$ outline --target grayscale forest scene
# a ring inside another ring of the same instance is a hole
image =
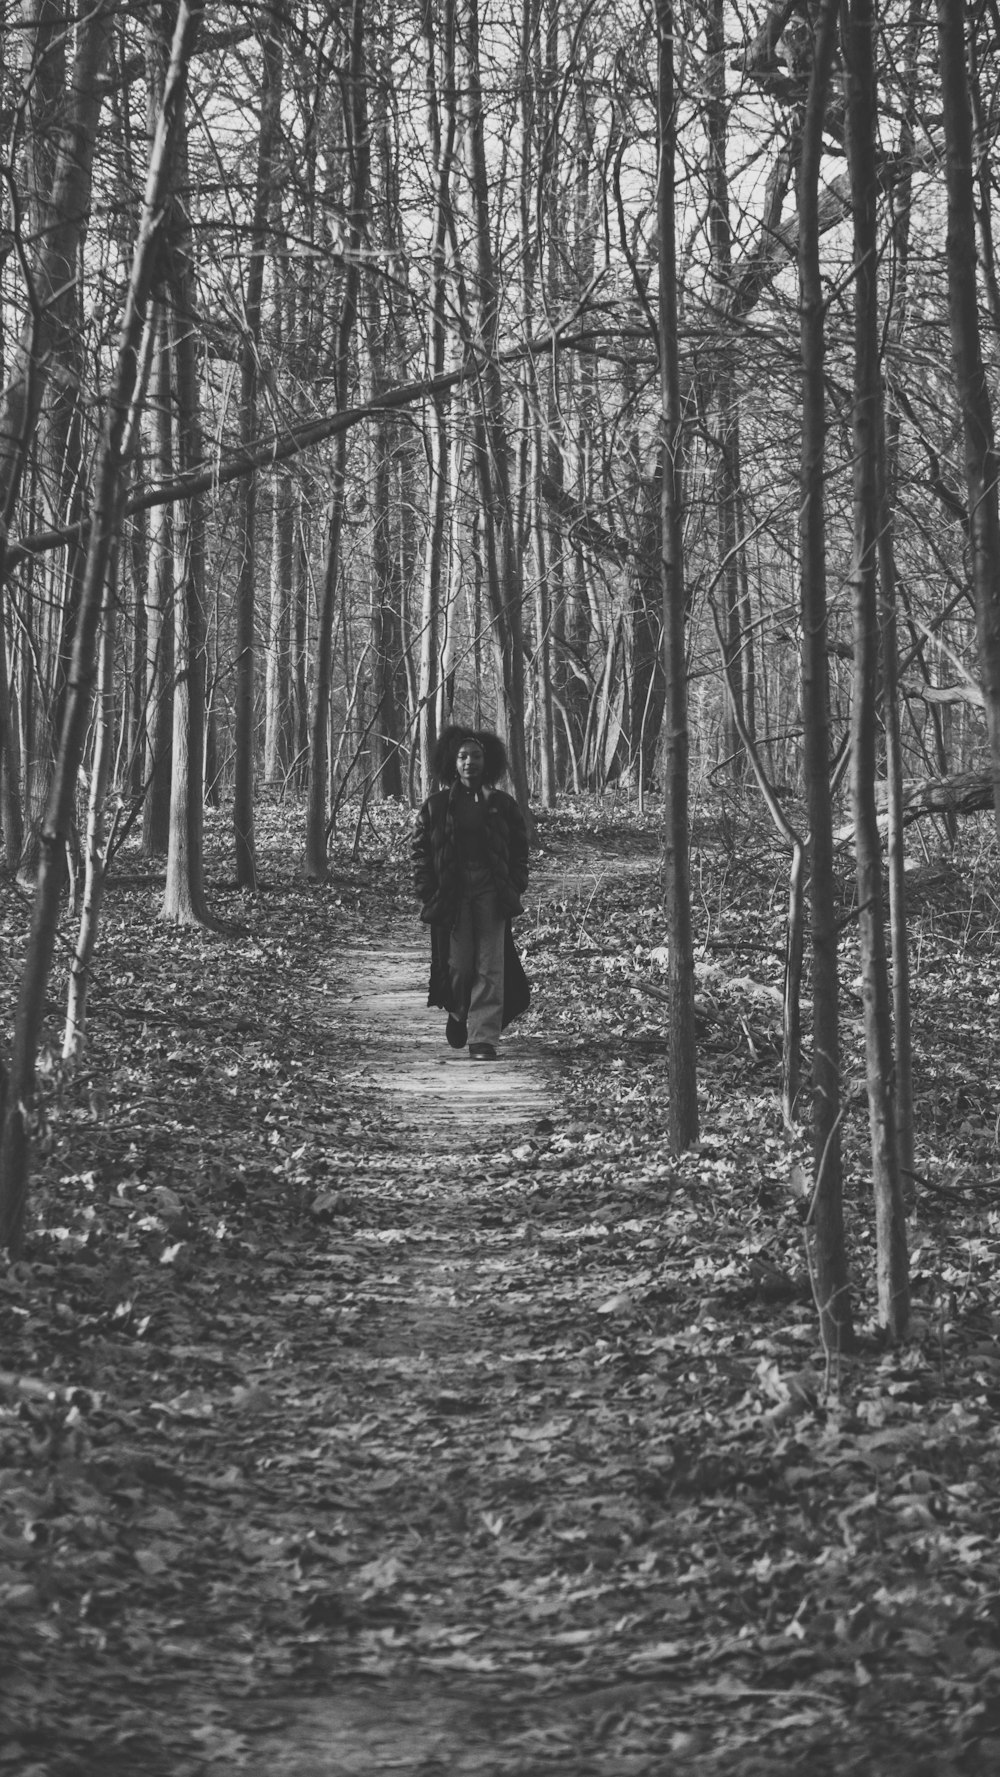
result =
[[[1000,3],[971,0],[0,0],[0,1777],[989,1777],[1000,1769],[1000,483]]]

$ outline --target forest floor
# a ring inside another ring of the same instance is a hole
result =
[[[946,1776],[1000,1769],[1000,1208],[997,864],[994,854],[921,861],[911,891],[920,1153],[909,1222],[915,1317],[907,1344],[891,1350],[877,1333],[860,1005],[851,983],[851,886],[845,882],[844,1151],[858,1349],[839,1358],[820,1347],[803,1241],[801,1177],[778,1107],[784,859],[745,815],[695,833],[701,1144],[679,1160],[666,1153],[660,888],[656,815],[578,802],[541,821],[529,913],[517,930],[535,998],[490,1068],[446,1049],[441,1014],[426,1010],[426,945],[407,891],[407,812],[380,808],[336,845],[330,883],[310,886],[297,871],[298,814],[260,811],[261,891],[244,897],[226,881],[228,832],[210,820],[212,900],[230,935],[169,931],[157,924],[160,882],[126,854],[110,886],[84,1066],[69,1074],[58,1060],[62,986],[55,980],[26,1254],[0,1270],[0,1769],[17,1777],[361,1777],[370,1773],[600,1777]],[[7,1025],[28,910],[11,886],[0,886],[0,1014]]]

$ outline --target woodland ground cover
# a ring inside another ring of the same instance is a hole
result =
[[[843,888],[847,1215],[862,1336],[857,1353],[839,1359],[819,1347],[792,1162],[778,1107],[784,860],[745,810],[701,820],[694,839],[702,1144],[678,1161],[665,1154],[657,813],[578,801],[541,820],[531,914],[520,934],[536,1000],[515,1041],[527,1063],[550,1073],[555,1110],[528,1131],[413,1132],[392,1093],[373,1092],[363,1064],[373,1033],[363,997],[365,950],[412,961],[419,947],[405,867],[409,811],[379,807],[342,833],[328,885],[308,885],[296,867],[297,814],[275,806],[260,819],[263,888],[249,897],[228,885],[228,834],[210,820],[212,901],[230,936],[164,930],[155,919],[161,885],[136,858],[122,857],[110,890],[85,1065],[71,1078],[49,1062],[26,1258],[0,1273],[0,1663],[5,1676],[0,1771],[60,1777],[88,1773],[455,1771],[613,1773],[990,1772],[1000,1756],[1000,1400],[995,859],[967,826],[958,860],[923,856],[911,893],[920,1150],[909,1221],[915,1305],[912,1339],[895,1351],[876,1338],[860,1005],[852,993],[850,870]],[[4,1016],[24,939],[26,905],[3,885]]]

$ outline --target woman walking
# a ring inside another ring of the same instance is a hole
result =
[[[414,887],[421,904],[421,921],[431,927],[432,959],[428,1004],[447,1010],[446,1040],[456,1050],[468,1044],[470,1060],[494,1061],[501,1030],[528,1006],[530,993],[512,938],[511,920],[524,912],[520,899],[528,883],[528,833],[516,800],[495,786],[507,769],[506,750],[497,734],[452,725],[441,734],[434,755],[435,774],[445,788],[429,797],[418,812],[413,849]]]

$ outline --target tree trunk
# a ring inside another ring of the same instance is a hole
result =
[[[373,663],[372,710],[369,776],[376,796],[402,798],[403,788],[401,755],[405,713],[402,701],[402,615],[403,586],[398,553],[393,544],[393,477],[400,429],[377,405],[389,378],[389,316],[385,313],[378,276],[370,274],[366,281],[366,331],[375,417],[372,426],[373,483],[372,512],[371,629]],[[404,230],[399,212],[387,100],[391,85],[392,40],[381,49],[377,79],[372,83],[372,136],[379,146],[381,191],[385,215],[385,251],[398,253]]]
[[[561,7],[547,0],[542,20],[536,0],[523,0],[521,23],[522,110],[523,141],[520,189],[520,228],[523,287],[523,325],[529,337],[535,332],[535,279],[541,272],[543,308],[550,319],[559,313],[562,296],[562,256],[565,238],[561,201],[561,127],[551,98],[559,89],[559,31]],[[542,487],[550,468],[558,485],[561,481],[559,375],[557,354],[551,354],[542,364],[540,377],[533,362],[526,366],[524,446],[525,492],[534,552],[534,600],[533,701],[538,768],[538,795],[542,808],[555,808],[557,793],[553,688],[553,619],[562,597],[560,540],[557,529],[549,524]]]
[[[257,477],[251,473],[238,484],[237,525],[239,556],[235,602],[234,791],[233,809],[236,881],[239,887],[253,891],[257,882],[254,823],[256,667]],[[257,434],[258,379],[267,221],[273,197],[277,135],[282,86],[282,40],[285,23],[283,3],[276,3],[266,12],[262,46],[263,64],[255,188],[250,230],[250,254],[245,283],[240,412],[242,439],[251,449]]]
[[[668,1025],[669,1135],[671,1150],[677,1153],[697,1143],[699,1133],[693,991],[693,950],[689,866],[687,672],[685,642],[686,623],[682,523],[682,409],[679,367],[675,208],[676,110],[673,39],[675,26],[673,0],[657,0],[658,75],[657,80],[660,384],[663,435],[662,546],[665,687],[664,798],[665,891],[670,1004]]]
[[[204,497],[196,493],[181,503],[174,520],[174,690],[170,818],[166,878],[161,917],[179,925],[212,924],[205,895],[203,850],[207,639]],[[175,226],[173,245],[173,308],[171,316],[171,340],[176,382],[177,463],[181,472],[204,459],[190,236]]]
[[[730,680],[733,695],[739,697],[739,714],[745,718],[743,649],[752,648],[752,635],[743,635],[740,581],[740,552],[737,546],[741,466],[739,412],[734,359],[735,347],[728,311],[731,296],[732,250],[728,171],[728,134],[724,0],[709,0],[706,9],[706,128],[708,144],[709,226],[712,261],[712,299],[718,330],[711,396],[711,421],[715,435],[714,489],[718,549],[725,611],[727,660],[737,668]],[[733,776],[739,782],[745,773],[745,756],[735,721],[736,706],[727,698],[723,750]]]
[[[264,778],[269,785],[283,784],[294,752],[294,741],[289,728],[290,698],[289,653],[290,647],[290,618],[293,578],[295,498],[292,478],[288,470],[278,467],[272,481],[272,534],[269,614],[266,647]]]
[[[938,37],[945,141],[948,224],[946,247],[953,368],[963,421],[972,585],[976,614],[977,643],[994,789],[995,821],[1000,834],[1000,511],[997,482],[1000,465],[995,445],[992,404],[982,353],[977,294],[977,262],[973,184],[973,144],[965,45],[965,9],[954,0],[937,0]]]
[[[327,747],[331,704],[334,629],[347,465],[347,434],[338,433],[331,473],[325,561],[321,595],[312,720],[305,856],[307,875],[321,881],[327,872],[330,766]],[[365,87],[364,0],[353,0],[345,111],[351,187],[347,222],[348,240],[334,370],[334,400],[339,411],[347,407],[351,351],[358,308],[359,264],[369,187],[369,148]]]
[[[174,518],[170,504],[154,505],[150,514],[146,618],[146,738],[145,761],[146,796],[143,808],[142,851],[147,858],[166,856],[169,847],[173,705]],[[173,380],[169,329],[162,305],[159,310],[158,351],[155,372],[155,397],[149,418],[151,431],[149,458],[155,479],[168,486],[173,472]]]
[[[428,445],[429,463],[428,520],[423,568],[419,657],[418,718],[422,793],[426,796],[433,788],[433,758],[438,729],[437,719],[441,669],[441,586],[448,461],[447,422],[444,404],[434,401],[428,414]]]
[[[879,359],[878,269],[874,23],[872,0],[842,0],[842,38],[847,90],[847,142],[854,203],[854,392],[852,420],[854,520],[853,564],[854,670],[851,734],[851,763],[860,953],[873,1188],[875,1198],[879,1319],[897,1340],[905,1334],[909,1312],[908,1256],[898,1160],[890,993],[885,942],[881,847],[875,803],[876,717],[879,683],[878,533],[880,516],[881,378]]]
[[[272,523],[269,601],[265,648],[265,706],[264,779],[268,785],[286,785],[296,755],[295,722],[292,683],[292,614],[296,548],[296,493],[294,477],[286,465],[276,463],[271,478]],[[291,259],[281,231],[280,213],[274,223],[278,237],[274,248],[272,274],[276,291],[273,311],[274,353],[294,363],[296,336],[296,289]]]
[[[0,524],[0,869],[10,872],[16,871],[21,858],[23,840],[23,822],[20,792],[20,752],[12,711],[7,661],[7,645],[3,590],[6,577],[5,568],[4,527]]]
[[[825,296],[820,274],[818,184],[824,119],[836,33],[839,0],[823,0],[817,28],[798,183],[800,315],[803,403],[799,532],[802,640],[801,697],[809,843],[813,1000],[812,1061],[814,1190],[810,1217],[814,1233],[815,1283],[821,1332],[828,1351],[849,1348],[853,1334],[842,1209],[837,933],[833,865],[833,828],[829,769],[830,743],[826,581],[825,466]]]
[[[146,704],[145,686],[147,641],[145,595],[149,571],[148,514],[144,513],[133,522],[127,553],[128,572],[126,584],[128,598],[126,628],[122,643],[122,673],[125,684],[124,699],[125,708],[118,753],[124,753],[124,762],[116,771],[126,797],[136,806],[141,802],[144,792],[144,771]],[[146,479],[141,440],[137,448],[137,477]]]
[[[550,565],[540,489],[543,445],[541,425],[536,422],[532,428],[532,528],[534,540],[535,578],[534,608],[535,622],[534,689],[539,775],[539,799],[542,807],[550,809],[556,806],[556,792],[552,682],[552,649],[551,644],[552,602],[550,586]]]
[[[915,1125],[911,1012],[909,936],[907,914],[905,832],[903,814],[903,764],[900,719],[897,604],[898,594],[894,531],[900,428],[898,409],[887,412],[883,388],[879,544],[882,611],[883,691],[886,746],[889,881],[893,1011],[896,1053],[896,1107],[899,1168],[904,1181],[913,1175],[915,1164]],[[909,274],[914,126],[918,56],[927,0],[910,0],[904,85],[906,107],[900,134],[898,160],[901,171],[892,193],[892,239],[895,261],[891,331],[894,344],[903,344],[909,284]],[[956,821],[952,815],[949,837],[954,844]]]
[[[487,579],[496,644],[501,728],[506,740],[514,792],[526,816],[530,818],[524,719],[523,568],[516,528],[510,476],[509,451],[498,355],[500,290],[493,248],[480,57],[479,0],[466,0],[465,83],[467,96],[469,173],[475,233],[478,298],[478,334],[485,357],[481,367],[481,400],[475,423],[475,451],[482,492]]]
[[[309,696],[308,669],[310,638],[310,606],[311,584],[309,572],[306,531],[305,499],[300,492],[298,503],[298,521],[294,527],[294,546],[291,620],[293,632],[291,686],[294,735],[295,784],[300,788],[308,786],[309,730]]]
[[[115,630],[115,592],[113,571],[108,572],[102,616],[98,663],[96,725],[88,807],[88,817],[84,851],[84,890],[77,941],[71,965],[62,1053],[64,1061],[77,1061],[83,1048],[91,966],[96,946],[106,878],[106,805],[114,753],[115,709],[114,664]]]
[[[0,1149],[0,1240],[16,1258],[21,1249],[27,1200],[30,1122],[34,1099],[36,1058],[58,919],[62,856],[73,818],[77,778],[90,717],[95,668],[95,648],[109,561],[119,523],[123,470],[128,451],[130,411],[136,394],[142,332],[151,283],[162,247],[163,216],[182,119],[187,70],[203,6],[181,2],[161,115],[152,147],[143,208],[103,436],[96,463],[87,558],[70,683],[51,794],[41,834],[42,852],[29,941],[21,979],[7,1104]]]
[[[636,492],[636,543],[631,596],[632,658],[630,693],[629,735],[634,781],[641,798],[646,783],[654,775],[657,748],[663,727],[664,698],[663,595],[660,533],[662,494],[658,478],[651,489],[647,480],[642,482]]]
[[[434,152],[435,178],[433,227],[430,256],[430,352],[432,376],[443,375],[446,360],[448,299],[446,256],[452,202],[451,185],[457,135],[456,24],[454,0],[446,0],[436,35],[437,13],[431,6],[425,7],[422,20],[428,55],[428,120]],[[417,723],[421,789],[425,797],[433,787],[433,755],[437,736],[441,654],[441,594],[448,472],[448,406],[445,398],[435,393],[427,409],[428,491],[428,519],[425,538],[420,619]]]
[[[23,62],[28,102],[27,301],[27,315],[0,398],[0,531],[10,526],[29,457],[40,466],[39,488],[60,523],[81,493],[81,477],[70,468],[74,458],[79,469],[79,272],[91,200],[94,155],[103,90],[102,77],[112,42],[112,6],[103,3],[79,20],[68,88],[65,77],[66,21],[64,9],[46,0],[27,0],[23,10]],[[78,539],[64,560],[42,570],[47,583],[40,626],[41,662],[47,681],[27,712],[22,751],[25,794],[29,806],[30,856],[24,853],[20,815],[13,817],[6,847],[9,856],[15,837],[26,879],[34,880],[38,849],[36,836],[50,786],[55,739],[66,687],[66,671],[78,604],[82,563]],[[15,756],[10,734],[0,749],[9,763]]]
[[[885,732],[888,824],[887,839],[891,946],[893,1019],[895,1038],[895,1100],[898,1164],[902,1179],[913,1178],[915,1150],[909,943],[905,865],[905,831],[903,815],[903,764],[900,725],[894,534],[893,467],[888,458],[883,395],[880,396],[879,426],[881,435],[878,546],[880,570],[880,605],[882,648],[882,695]]]

